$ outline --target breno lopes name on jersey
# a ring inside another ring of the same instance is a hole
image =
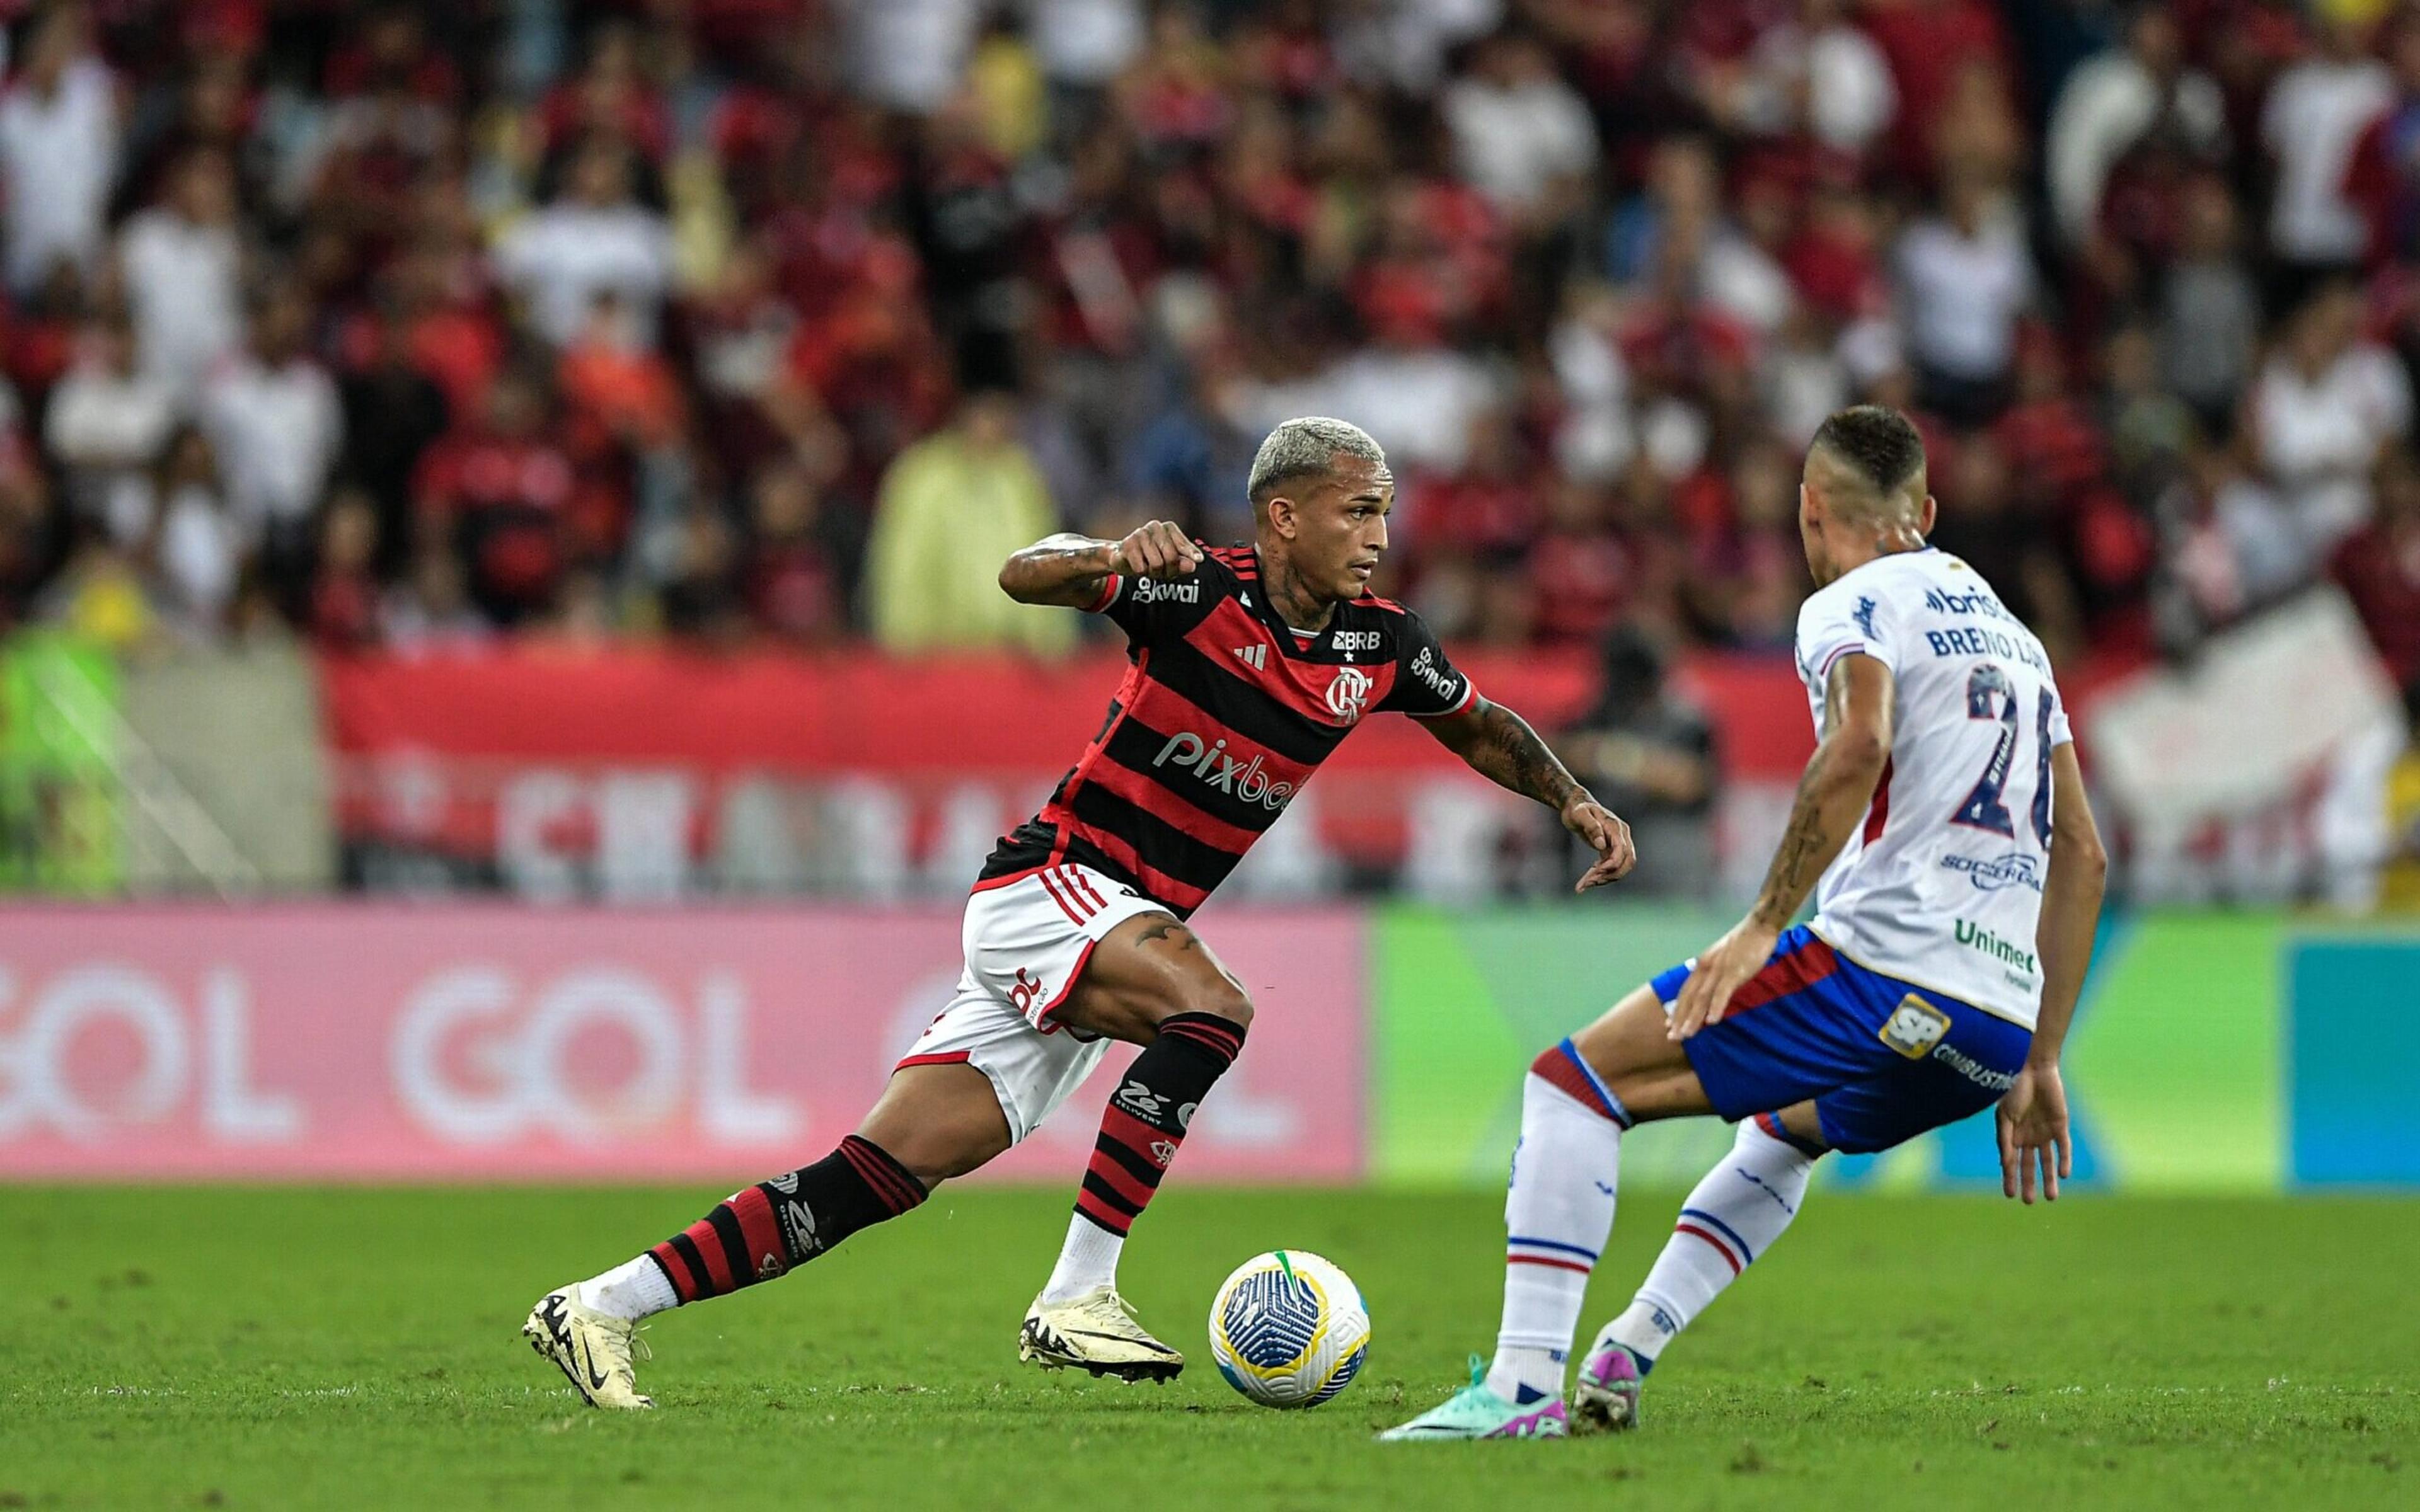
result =
[[[1796,648],[1816,730],[1824,729],[1830,674],[1842,656],[1860,654],[1881,660],[1892,671],[1895,704],[1891,756],[1856,841],[1833,862],[1819,891],[1815,933],[1855,959],[2024,1025],[2038,1011],[2042,972],[2035,945],[2051,836],[2053,749],[2071,736],[2048,659],[2036,639],[1969,566],[1930,548],[1882,556],[1811,594],[1801,613]]]

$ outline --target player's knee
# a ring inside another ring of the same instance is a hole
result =
[[[1816,1103],[1810,1100],[1792,1104],[1776,1114],[1761,1116],[1750,1121],[1771,1136],[1792,1145],[1811,1158],[1819,1158],[1830,1148]]]
[[[1606,1083],[1628,1075],[1636,1069],[1621,1041],[1582,1042],[1577,1037],[1550,1044],[1532,1060],[1530,1072],[1551,1081],[1574,1072],[1576,1068],[1585,1067],[1585,1073]]]
[[[894,1142],[905,1148],[883,1147],[929,1191],[942,1181],[968,1175],[1004,1152],[1013,1143],[1003,1123],[970,1119],[950,1125],[927,1128],[910,1133],[893,1132]]]
[[[1253,1017],[1253,1006],[1249,995],[1241,985],[1222,977],[1214,983],[1204,984],[1186,995],[1187,999],[1180,1011],[1212,1014],[1233,1023],[1239,1028],[1248,1028]]]
[[[895,1073],[884,1095],[858,1127],[857,1134],[880,1148],[929,1190],[940,1182],[970,1173],[1001,1154],[1015,1143],[1006,1118],[986,1077],[969,1065],[914,1067]]]

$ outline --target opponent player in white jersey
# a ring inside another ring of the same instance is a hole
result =
[[[1693,961],[1663,974],[1532,1063],[1511,1178],[1505,1303],[1495,1358],[1444,1405],[1382,1436],[1393,1440],[1544,1437],[1635,1426],[1642,1381],[1665,1346],[1788,1227],[1804,1198],[1813,1164],[1827,1150],[1878,1151],[1995,1104],[2006,1194],[2054,1198],[2071,1161],[2058,1057],[2090,954],[2106,863],[2042,645],[1966,563],[1924,545],[1934,520],[1920,437],[1898,411],[1862,406],[1835,414],[1818,431],[1804,469],[1799,526],[1816,591],[1800,613],[1796,652],[1820,736],[1760,896],[1746,918]],[[1634,1303],[1599,1334],[1564,1404],[1565,1364],[1589,1275],[1611,1228],[1621,1133],[1637,1121],[1712,1112],[1740,1125],[1734,1149],[1697,1188]],[[1810,925],[1791,926],[1812,889],[1819,906]]]

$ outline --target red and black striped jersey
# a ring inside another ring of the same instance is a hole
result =
[[[1416,614],[1371,594],[1338,605],[1328,625],[1314,636],[1294,631],[1263,594],[1255,549],[1213,548],[1192,577],[1171,580],[1111,578],[1094,611],[1105,613],[1127,631],[1131,667],[1109,707],[1107,722],[1038,814],[1001,841],[982,873],[990,882],[1070,859],[1104,872],[1184,917],[1208,899],[1324,761],[1367,714],[1390,711],[1429,718],[1470,708],[1477,693]]]

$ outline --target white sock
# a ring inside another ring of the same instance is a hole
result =
[[[1040,1299],[1047,1304],[1064,1303],[1097,1288],[1114,1288],[1118,1262],[1125,1237],[1109,1233],[1080,1213],[1074,1215],[1063,1249]]]
[[[1770,1133],[1755,1118],[1740,1123],[1733,1149],[1697,1185],[1684,1205],[1675,1229],[1630,1306],[1610,1325],[1613,1337],[1651,1364],[1663,1348],[1783,1233],[1802,1205],[1816,1158]]]
[[[573,1292],[580,1303],[607,1316],[636,1320],[678,1305],[678,1297],[661,1267],[646,1253],[632,1259],[576,1286]]]
[[[1565,1041],[1542,1056],[1525,1081],[1520,1141],[1514,1153],[1507,1200],[1508,1252],[1501,1327],[1487,1383],[1497,1396],[1515,1403],[1561,1395],[1568,1357],[1590,1273],[1613,1224],[1621,1126],[1612,1101]]]

